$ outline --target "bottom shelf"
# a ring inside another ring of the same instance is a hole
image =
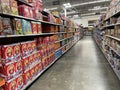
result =
[[[109,60],[102,49],[103,48],[100,48],[99,43],[98,45],[96,38],[95,41],[102,52],[105,57],[109,63],[115,73],[119,79],[120,81],[120,71],[119,71],[114,68],[113,67]]]
[[[24,90],[28,87],[37,79],[49,68],[62,56],[63,55],[74,46],[78,41],[76,42],[68,49],[64,52],[62,54],[62,55],[61,55],[54,60],[56,61],[54,61],[43,70],[40,72],[42,73],[40,73],[30,82],[21,89],[22,90]]]

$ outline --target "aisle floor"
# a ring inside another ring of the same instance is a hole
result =
[[[120,82],[115,74],[107,61],[96,45],[94,41],[91,37],[83,37],[85,38],[81,40],[68,52],[60,59],[48,70],[33,84],[32,85],[28,90],[120,90]]]

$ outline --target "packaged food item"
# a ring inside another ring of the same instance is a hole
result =
[[[34,54],[28,57],[29,58],[29,62],[30,66],[31,67],[35,66],[33,65],[34,61]]]
[[[39,74],[43,69],[43,66],[41,61],[38,65],[39,71],[38,70]]]
[[[33,51],[31,52],[36,52],[37,46],[36,47],[36,42],[34,40],[31,45],[32,45],[32,49]]]
[[[13,0],[10,0],[10,4],[11,14],[18,15],[18,8],[17,1]]]
[[[21,90],[23,88],[24,84],[23,80],[23,76],[22,75],[20,76],[16,79],[17,86],[17,90]]]
[[[27,44],[29,54],[32,54],[33,50],[32,49],[32,42],[34,41],[32,41],[28,42],[28,46]]]
[[[2,18],[0,16],[0,35],[2,33],[3,29]]]
[[[31,26],[30,22],[22,19],[22,29],[24,34],[32,34]]]
[[[14,61],[14,55],[13,46],[15,45],[10,44],[12,45],[3,45],[2,48],[2,63],[6,64],[10,63]]]
[[[37,26],[36,22],[31,22],[32,32],[32,34],[37,34]]]
[[[9,0],[0,0],[1,7],[0,5],[2,13],[9,14],[10,12],[10,5]]]
[[[15,65],[13,62],[12,64],[6,65],[2,65],[2,67],[0,67],[0,73],[2,77],[4,77],[6,81],[8,81],[13,78],[14,78],[15,74],[16,74]]]
[[[13,47],[14,59],[16,61],[20,61],[21,59],[21,54],[20,47],[20,43],[17,43],[13,45]]]
[[[11,25],[11,21],[10,18],[2,18],[3,31],[0,33],[0,35],[12,35],[13,33]]]
[[[22,63],[22,61],[19,61],[15,63],[16,75],[18,75],[22,73],[23,69],[21,68],[23,68]]]
[[[23,74],[24,85],[25,85],[31,81],[31,78],[30,71],[28,71]]]
[[[26,55],[27,57],[29,53],[28,50],[28,42],[22,42],[21,45],[21,50],[22,58],[26,57]]]
[[[42,29],[41,24],[40,22],[37,22],[37,32],[38,34],[42,33]]]
[[[17,86],[16,82],[17,84],[16,79],[15,79],[10,82],[5,82],[7,83],[3,86],[3,90],[17,90]]]
[[[14,33],[16,35],[23,34],[22,27],[21,19],[14,18],[13,21]]]
[[[25,72],[29,70],[30,64],[29,57],[25,58],[22,60],[23,72]]]
[[[35,74],[35,76],[37,76],[39,72],[39,68],[37,64],[34,68]]]
[[[35,75],[35,71],[33,67],[30,71],[31,78],[32,80],[35,76],[33,75]]]
[[[2,49],[0,45],[0,66],[2,66]]]

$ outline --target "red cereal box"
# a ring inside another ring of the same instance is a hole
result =
[[[29,70],[30,62],[29,61],[29,57],[27,57],[23,59],[22,62],[23,66],[22,64],[23,68],[23,72],[25,72]]]
[[[29,54],[32,54],[33,50],[32,49],[32,42],[34,41],[30,41],[30,43],[29,41],[27,46],[28,48]]]
[[[39,72],[39,68],[37,64],[34,68],[35,74],[35,76],[37,76]]]
[[[24,84],[25,85],[31,81],[31,78],[30,71],[27,71],[27,72],[23,74]]]
[[[31,22],[32,34],[37,34],[37,23],[35,22]]]
[[[43,69],[43,67],[42,62],[38,64],[39,72],[40,73]]]
[[[33,67],[30,71],[31,78],[32,80],[35,76],[33,75],[35,75],[35,71]]]
[[[41,24],[40,22],[37,22],[37,32],[38,34],[42,33],[42,29]]]
[[[10,82],[5,82],[7,83],[3,86],[3,90],[17,90],[17,86],[16,82],[17,84],[16,79],[15,79]]]
[[[21,74],[23,69],[21,68],[23,68],[22,65],[22,61],[19,61],[15,63],[16,75],[17,75]]]
[[[32,43],[32,48],[33,52],[35,52],[37,48],[36,43],[34,40]]]
[[[21,60],[21,56],[20,45],[19,43],[15,44],[14,43],[13,50],[14,56],[14,60],[17,61]]]
[[[33,67],[34,59],[34,55],[32,55],[28,57],[29,59],[30,67]]]
[[[14,61],[14,54],[13,49],[13,45],[3,45],[2,48],[2,61],[5,65],[6,64],[10,63]]]
[[[6,81],[8,81],[14,77],[16,73],[15,70],[16,72],[15,68],[15,64],[13,63],[8,65],[2,65],[4,66],[0,67],[0,72],[1,76],[5,78]]]
[[[17,1],[13,0],[10,0],[10,4],[11,14],[18,15],[18,8]]]
[[[27,47],[28,43],[29,42],[24,42],[22,43],[21,44],[21,50],[22,56],[23,58],[27,56],[28,56],[28,45]]]
[[[23,76],[22,75],[20,76],[16,79],[17,86],[17,90],[21,90],[23,88],[24,84],[23,80]]]
[[[0,66],[2,66],[2,49],[0,45]]]

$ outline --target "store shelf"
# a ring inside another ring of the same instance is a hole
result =
[[[39,34],[34,34],[22,35],[12,35],[0,36],[0,39],[5,38],[11,38],[24,37],[29,37],[40,36],[53,35],[55,34],[53,33],[43,33]]]
[[[108,37],[118,41],[120,41],[120,39],[116,37],[108,35],[105,36]]]
[[[0,77],[0,87],[4,85],[5,84],[5,80],[4,79]]]
[[[119,79],[120,81],[120,71],[115,70],[115,68],[113,68],[113,67],[109,61],[109,60],[105,54],[102,48],[99,47],[99,43],[98,45],[96,38],[95,41],[99,48],[100,49],[107,60],[115,73]]]
[[[120,11],[118,12],[106,19],[104,20],[107,21],[111,19],[109,18],[115,17],[119,15],[120,15]]]
[[[54,34],[58,34],[63,33],[63,34],[68,32],[57,32]]]
[[[17,1],[24,4],[28,6],[32,6],[30,7],[34,6],[30,4],[24,0],[15,0]]]
[[[119,57],[120,55],[114,48],[107,44],[106,44],[109,48],[115,52]]]
[[[54,42],[56,43],[60,42],[73,37],[74,36],[72,36],[67,38]]]
[[[54,60],[56,61],[54,61],[43,70],[35,77],[33,78],[31,82],[30,82],[21,89],[24,90],[28,87],[33,83],[34,83],[34,81],[38,79],[44,72],[54,64],[57,60],[70,49],[73,45],[67,50],[66,51],[66,52],[65,52],[61,55]]]

